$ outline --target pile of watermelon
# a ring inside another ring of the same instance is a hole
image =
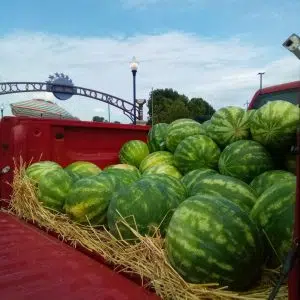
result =
[[[290,154],[290,148],[295,142],[296,130],[300,114],[299,106],[279,100],[270,102],[257,110],[247,111],[241,108],[230,106],[218,110],[209,121],[202,124],[190,119],[179,119],[170,124],[163,123],[154,125],[148,133],[148,143],[138,140],[132,140],[125,143],[119,151],[119,164],[108,166],[102,170],[91,162],[75,162],[64,168],[52,161],[45,161],[32,164],[26,170],[27,175],[37,187],[39,200],[47,207],[55,211],[65,213],[72,219],[80,224],[105,225],[117,238],[135,242],[136,236],[132,228],[142,235],[153,235],[159,230],[165,241],[166,256],[173,267],[188,283],[218,283],[238,291],[247,290],[259,280],[264,267],[276,268],[281,264],[291,245],[296,184],[295,168],[296,164],[296,157]]]

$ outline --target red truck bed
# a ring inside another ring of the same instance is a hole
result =
[[[84,300],[90,299],[121,300],[139,300],[143,299],[152,300],[159,299],[156,295],[149,292],[128,279],[89,257],[31,225],[27,224],[12,216],[0,212],[0,299],[7,300],[24,300],[28,299],[33,300],[61,299]]]

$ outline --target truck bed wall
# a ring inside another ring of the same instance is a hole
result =
[[[75,161],[90,161],[102,168],[110,164],[114,164],[119,162],[118,153],[123,143],[129,140],[135,139],[146,141],[149,128],[148,126],[139,126],[103,123],[62,120],[9,117],[4,117],[0,123],[0,171],[7,167],[11,168],[8,173],[0,175],[0,199],[9,199],[11,194],[11,188],[8,183],[12,183],[15,161],[18,165],[21,157],[27,163],[42,160],[52,160],[62,165],[63,167]]]

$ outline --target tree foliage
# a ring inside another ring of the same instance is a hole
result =
[[[209,119],[210,117],[215,111],[211,105],[202,98],[193,98],[189,100],[187,96],[180,94],[176,91],[172,89],[156,89],[151,92],[149,96],[148,105],[147,103],[148,109],[149,119],[148,124],[152,124],[152,99],[153,101],[153,123],[156,124],[161,122],[170,123],[175,120],[181,118],[191,118],[199,121]]]

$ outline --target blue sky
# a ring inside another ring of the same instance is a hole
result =
[[[249,99],[255,90],[257,70],[273,70],[265,74],[265,82],[270,84],[299,79],[300,74],[297,62],[280,44],[292,33],[300,31],[300,0],[264,0],[217,0],[114,0],[60,1],[16,0],[1,2],[0,35],[0,80],[42,80],[51,72],[67,72],[77,85],[94,85],[89,87],[107,91],[127,99],[131,97],[130,73],[127,77],[129,60],[134,54],[140,60],[142,69],[138,79],[140,97],[147,97],[151,87],[171,87],[190,96],[200,95],[204,97],[217,107],[227,104],[241,105]],[[69,109],[88,120],[94,113],[93,102],[89,106],[91,112],[79,112],[74,105]],[[97,80],[97,72],[105,70],[105,74],[101,74],[101,86]],[[6,98],[5,101],[10,102],[28,97],[18,98]],[[163,74],[157,74],[156,70],[163,67]],[[115,119],[124,118],[115,111]],[[215,81],[223,83],[216,88]],[[102,112],[98,106],[98,112]]]

